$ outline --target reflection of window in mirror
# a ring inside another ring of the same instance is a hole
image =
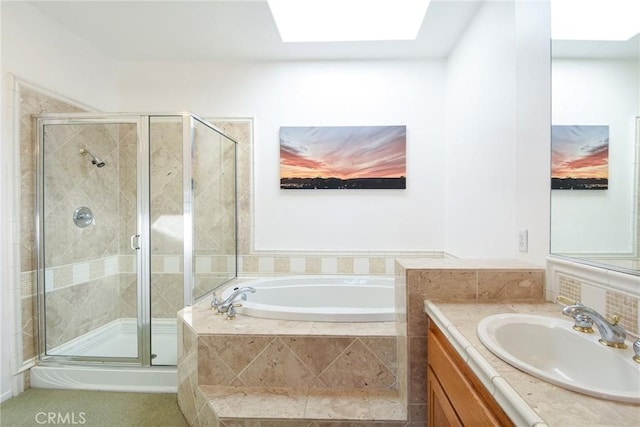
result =
[[[640,106],[640,0],[551,0],[552,54],[552,124],[556,129],[585,131],[578,143],[576,158],[551,153],[555,163],[564,162],[563,166],[571,166],[576,176],[603,159],[595,157],[597,141],[588,141],[587,130],[608,129],[608,184],[606,189],[592,191],[559,189],[551,191],[551,253],[622,271],[640,274],[639,223],[640,201],[639,186]]]

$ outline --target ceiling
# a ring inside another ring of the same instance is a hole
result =
[[[413,41],[306,43],[282,43],[266,0],[139,1],[109,1],[77,0],[73,1],[29,1],[39,10],[108,55],[119,61],[205,61],[228,60],[314,60],[440,58],[448,56],[481,4],[481,0],[432,0],[417,40]]]
[[[552,58],[572,58],[595,59],[640,59],[640,34],[639,34],[626,41],[590,41],[568,40],[552,40]]]

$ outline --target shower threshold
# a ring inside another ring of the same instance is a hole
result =
[[[104,357],[130,357],[135,358],[137,354],[137,323],[135,318],[123,318],[114,320],[103,326],[95,329],[61,345],[47,351],[47,355],[56,356],[81,356]],[[152,326],[151,349],[154,354],[153,365],[177,365],[176,319],[153,319]]]
[[[40,388],[151,392],[177,392],[177,372],[176,368],[177,354],[176,319],[154,319],[152,323],[152,358],[154,366],[139,366],[79,365],[75,363],[66,365],[60,363],[52,364],[46,362],[31,368],[31,387]],[[116,319],[116,320],[48,351],[47,355],[111,357],[136,357],[137,345],[137,323],[135,319]]]
[[[129,367],[57,366],[37,365],[30,370],[30,387],[35,388],[66,389],[138,392],[177,393],[177,370],[175,366],[171,367]]]

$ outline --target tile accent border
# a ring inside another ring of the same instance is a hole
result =
[[[599,268],[555,257],[547,257],[547,283],[546,300],[554,303],[559,295],[582,303],[593,308],[608,318],[618,314],[621,318],[620,323],[627,332],[637,337],[640,333],[640,319],[638,307],[640,302],[640,276],[620,273],[616,271]]]
[[[263,251],[254,252],[250,255],[238,255],[238,275],[259,275],[263,276],[274,275],[318,274],[393,275],[397,258],[428,258],[441,259],[447,255],[440,251],[402,252],[374,252],[370,251],[362,252],[281,252]]]

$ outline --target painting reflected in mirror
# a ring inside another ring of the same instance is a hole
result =
[[[578,40],[552,39],[552,156],[551,225],[551,253],[580,262],[640,276],[640,258],[639,241],[640,183],[640,36],[639,27],[634,36],[623,40]],[[552,1],[552,33],[554,26],[554,10]]]

